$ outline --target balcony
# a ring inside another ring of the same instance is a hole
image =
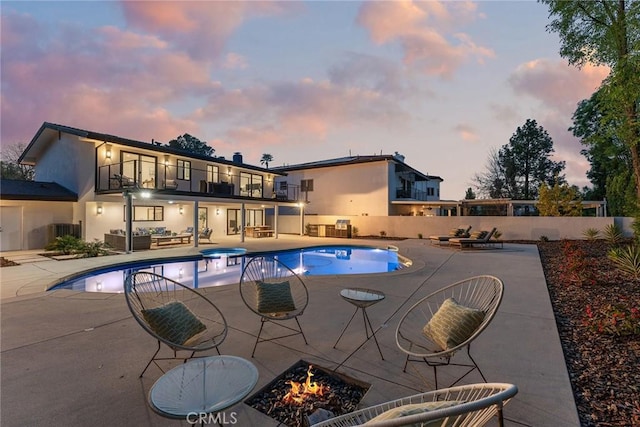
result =
[[[274,192],[272,188],[273,183],[260,174],[245,172],[237,174],[215,172],[194,168],[180,168],[174,165],[165,165],[151,162],[130,161],[99,166],[96,178],[96,193],[102,194],[119,193],[128,189],[147,189],[168,194],[191,194],[199,196],[247,199],[276,199],[286,201],[290,201],[287,193],[282,194]]]
[[[400,188],[396,188],[396,199],[408,199],[420,201],[425,201],[429,200],[427,192],[418,190],[414,188],[408,189]]]

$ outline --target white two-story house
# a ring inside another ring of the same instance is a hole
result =
[[[2,196],[2,214],[21,217],[12,222],[23,229],[3,235],[12,236],[11,241],[3,241],[3,250],[42,248],[51,238],[51,222],[80,224],[82,238],[87,241],[103,240],[106,234],[127,229],[127,200],[130,204],[131,230],[162,228],[173,233],[206,229],[212,229],[211,239],[221,236],[238,234],[244,239],[245,228],[266,225],[265,209],[276,210],[278,206],[294,206],[298,201],[274,197],[274,179],[284,173],[244,163],[240,153],[235,153],[232,158],[202,156],[171,148],[154,141],[146,142],[45,122],[37,132],[19,159],[21,163],[35,166],[35,183],[52,183],[76,196],[55,203],[62,204],[67,208],[55,207],[61,213],[53,217],[42,215],[44,223],[38,223],[37,212],[46,212],[52,201],[26,195]],[[276,214],[270,227],[278,227]],[[277,238],[277,229],[267,235]]]

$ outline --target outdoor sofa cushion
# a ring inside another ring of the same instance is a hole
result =
[[[482,322],[486,314],[482,311],[461,305],[453,298],[448,298],[442,304],[423,329],[424,334],[444,350],[452,348],[460,344],[470,337]]]
[[[445,400],[441,401],[431,401],[420,403],[403,405],[395,408],[390,409],[375,417],[368,421],[364,425],[376,423],[381,421],[419,414],[453,406],[463,403],[463,401],[450,401]],[[442,426],[442,419],[429,422],[415,424],[422,427],[435,426]]]
[[[206,326],[180,301],[174,301],[158,307],[142,310],[142,315],[153,331],[163,338],[170,342],[182,345],[197,334],[206,330]]]
[[[286,281],[278,283],[266,283],[262,281],[257,281],[256,284],[258,311],[260,313],[285,313],[294,311],[296,309],[291,292],[289,281]]]

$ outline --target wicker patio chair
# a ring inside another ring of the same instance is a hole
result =
[[[407,354],[403,371],[406,372],[408,362],[424,362],[433,368],[435,388],[438,388],[437,367],[451,365],[468,367],[467,372],[450,385],[454,385],[476,369],[486,383],[486,378],[471,355],[470,348],[471,344],[487,327],[495,315],[503,297],[504,284],[498,277],[482,275],[465,279],[440,289],[428,295],[417,302],[403,315],[396,329],[396,343],[400,350]],[[468,357],[471,363],[453,363],[452,358],[458,351],[466,348]]]
[[[221,311],[207,298],[197,291],[171,279],[150,272],[138,272],[130,274],[126,279],[124,288],[127,304],[133,316],[143,329],[157,340],[158,348],[140,375],[141,378],[153,362],[161,371],[165,372],[156,361],[161,360],[182,359],[186,361],[195,356],[195,352],[201,352],[215,348],[220,355],[219,346],[226,337],[228,329],[227,323]],[[161,349],[161,343],[166,344],[173,352],[173,357],[157,357]],[[191,353],[186,357],[178,357],[178,352],[183,350]]]
[[[518,391],[516,385],[503,383],[483,383],[452,387],[414,395],[362,409],[315,424],[312,427],[342,427],[364,425],[374,427],[383,427],[412,425],[437,426],[476,427],[483,426],[497,414],[499,427],[504,425],[503,414],[503,408]]]
[[[257,256],[249,260],[242,272],[240,282],[240,294],[244,302],[251,311],[260,316],[261,322],[260,327],[252,353],[252,358],[259,343],[301,334],[306,344],[308,343],[300,324],[298,317],[302,315],[308,303],[308,291],[302,279],[293,271],[275,258],[264,256]],[[288,330],[285,334],[269,338],[263,338],[262,334],[266,323],[273,323]],[[293,319],[298,327],[287,325],[282,322]]]

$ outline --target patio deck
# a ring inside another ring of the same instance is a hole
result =
[[[250,355],[260,322],[243,304],[236,285],[202,289],[223,312],[230,326],[229,335],[220,348],[222,353],[250,359],[260,369],[257,390],[301,358],[330,369],[341,365],[339,371],[373,385],[361,405],[366,406],[433,389],[431,371],[425,367],[419,372],[412,368],[403,373],[404,355],[396,348],[394,334],[399,318],[415,300],[444,285],[477,274],[495,274],[505,282],[505,296],[497,315],[489,327],[473,344],[474,357],[489,381],[515,383],[520,392],[505,408],[506,426],[579,426],[578,417],[536,245],[505,244],[503,249],[462,252],[431,246],[428,240],[349,240],[280,235],[278,239],[255,239],[242,243],[237,240],[219,241],[217,247],[241,246],[251,250],[274,250],[312,245],[347,244],[396,245],[402,255],[413,260],[413,266],[393,273],[345,276],[305,276],[311,302],[300,320],[310,345],[297,336],[259,345],[254,359]],[[36,262],[0,269],[2,346],[1,353],[1,426],[59,426],[102,425],[145,426],[188,425],[186,421],[167,420],[154,413],[146,403],[149,389],[162,373],[152,366],[141,380],[138,376],[154,350],[155,342],[133,319],[121,294],[82,293],[69,291],[43,292],[47,284],[74,272],[124,260],[178,256],[197,252],[200,248],[180,247],[91,259]],[[339,291],[346,287],[364,287],[382,290],[387,299],[367,309],[386,360],[381,360],[374,340],[364,341],[364,329],[351,324],[336,349],[332,347],[354,308],[340,298]],[[239,426],[277,426],[277,422],[241,402],[225,412],[234,412]],[[454,367],[439,370],[440,384],[446,384]],[[481,382],[480,376],[473,372],[462,383]]]

